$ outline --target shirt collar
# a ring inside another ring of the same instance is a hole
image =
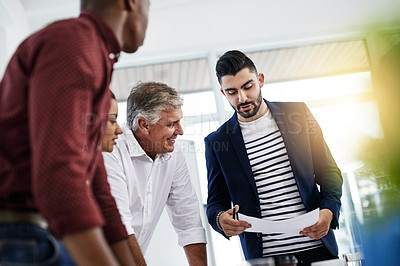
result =
[[[126,126],[123,130],[127,143],[126,143],[129,154],[131,158],[134,157],[139,157],[144,156],[150,158],[145,152],[140,145],[131,130],[127,127]],[[170,154],[172,153],[165,153],[163,154],[158,154],[155,159],[156,160],[159,158],[164,161],[166,161],[170,159],[172,155]]]
[[[107,50],[109,54],[109,58],[114,61],[117,62],[120,55],[121,50],[122,50],[120,45],[115,35],[115,34],[108,24],[106,23],[102,17],[92,11],[84,10],[80,12],[80,17],[85,18],[87,18],[92,21],[95,25],[98,31],[98,32],[103,40]]]

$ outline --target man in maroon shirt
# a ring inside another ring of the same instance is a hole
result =
[[[101,142],[110,101],[109,87],[113,65],[118,59],[121,50],[130,53],[134,52],[143,44],[148,20],[149,0],[82,0],[80,18],[58,21],[35,33],[22,42],[11,59],[0,84],[0,126],[2,130],[0,143],[0,264],[19,263],[42,265],[69,265],[68,256],[64,251],[63,244],[76,263],[80,265],[102,265],[135,264],[126,242],[127,235],[109,188],[101,154]],[[62,240],[62,244],[53,240],[52,235]],[[26,247],[30,243],[38,243],[36,247]],[[47,231],[46,222],[51,233]]]

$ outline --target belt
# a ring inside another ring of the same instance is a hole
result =
[[[8,210],[0,210],[0,224],[3,223],[27,223],[35,225],[46,229],[48,226],[46,221],[42,216],[41,214],[32,212],[20,212]]]

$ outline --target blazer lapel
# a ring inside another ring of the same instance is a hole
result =
[[[244,143],[243,138],[241,131],[240,126],[237,120],[236,113],[230,118],[229,123],[229,130],[228,135],[231,141],[234,150],[243,168],[246,175],[249,180],[252,187],[255,193],[257,194],[257,189],[255,183],[254,178],[249,161]]]

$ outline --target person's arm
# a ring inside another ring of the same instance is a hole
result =
[[[318,222],[314,225],[305,228],[299,233],[311,238],[316,239],[320,239],[328,233],[333,217],[333,213],[328,209],[321,209],[319,213],[319,217]]]
[[[241,234],[246,229],[251,227],[252,226],[248,223],[244,221],[234,220],[233,217],[233,211],[234,210],[230,209],[226,211],[220,214],[220,215],[217,222],[223,230],[224,234],[229,237],[230,236],[235,236]],[[236,213],[240,212],[239,211],[239,205],[235,205]]]
[[[316,183],[320,185],[320,196],[321,200],[320,205],[320,210],[326,209],[330,211],[333,215],[330,221],[330,226],[333,230],[338,227],[339,211],[340,211],[341,203],[340,199],[342,194],[342,186],[343,180],[340,169],[338,167],[323,137],[322,130],[306,105],[303,105],[307,119],[307,132],[309,135]],[[324,217],[330,212],[326,212],[322,214],[320,212],[320,217],[321,223],[330,217]]]
[[[129,244],[130,243],[126,240],[122,240],[120,241],[115,243],[111,245],[111,248],[120,265],[124,266],[128,266],[132,265],[133,266],[137,265],[141,266],[146,264],[141,264],[137,263],[135,257],[131,255]]]
[[[172,161],[176,164],[170,189],[167,201],[167,211],[172,224],[175,230],[178,234],[178,244],[185,247],[191,245],[195,245],[184,249],[189,263],[194,262],[199,263],[199,260],[202,260],[202,264],[192,264],[195,265],[207,265],[207,259],[205,245],[207,243],[206,239],[205,230],[202,224],[200,212],[200,205],[194,188],[191,182],[185,159],[182,152],[177,149],[173,154],[174,158],[170,159]],[[190,250],[197,248],[196,244],[203,244],[205,254],[197,257]]]
[[[121,218],[114,199],[111,194],[109,184],[107,181],[107,175],[104,166],[103,157],[99,155],[97,171],[92,184],[94,196],[95,196],[105,220],[105,224],[102,229],[103,229],[104,235],[120,265],[135,265],[134,259],[129,249],[127,240],[128,236],[125,227],[122,222]]]
[[[139,246],[136,239],[132,224],[132,216],[130,208],[129,194],[128,189],[127,179],[122,162],[123,151],[121,151],[122,147],[121,148],[119,144],[114,147],[114,151],[112,153],[104,152],[103,154],[104,162],[107,172],[107,179],[110,186],[111,192],[115,200],[122,221],[125,226],[126,230],[128,234],[128,243],[129,249],[137,265],[141,266],[146,265],[145,259]]]
[[[203,266],[207,265],[207,259],[206,244],[200,243],[196,244],[192,244],[184,246],[184,251],[190,266]]]
[[[129,248],[131,252],[132,253],[136,263],[139,266],[145,266],[147,265],[142,252],[134,234],[132,234],[128,236],[128,242]]]
[[[217,222],[217,218],[222,218],[217,216],[220,213],[230,209],[231,205],[231,199],[229,193],[219,162],[213,149],[213,144],[206,136],[205,141],[205,152],[207,172],[208,186],[207,211],[207,216],[209,224],[211,225],[213,229],[221,234],[225,237],[227,237],[224,232],[220,227]]]
[[[62,240],[66,247],[69,253],[73,258],[77,265],[94,266],[108,266],[119,265],[108,246],[105,240],[101,230],[99,227],[72,234],[68,234],[63,237]]]

